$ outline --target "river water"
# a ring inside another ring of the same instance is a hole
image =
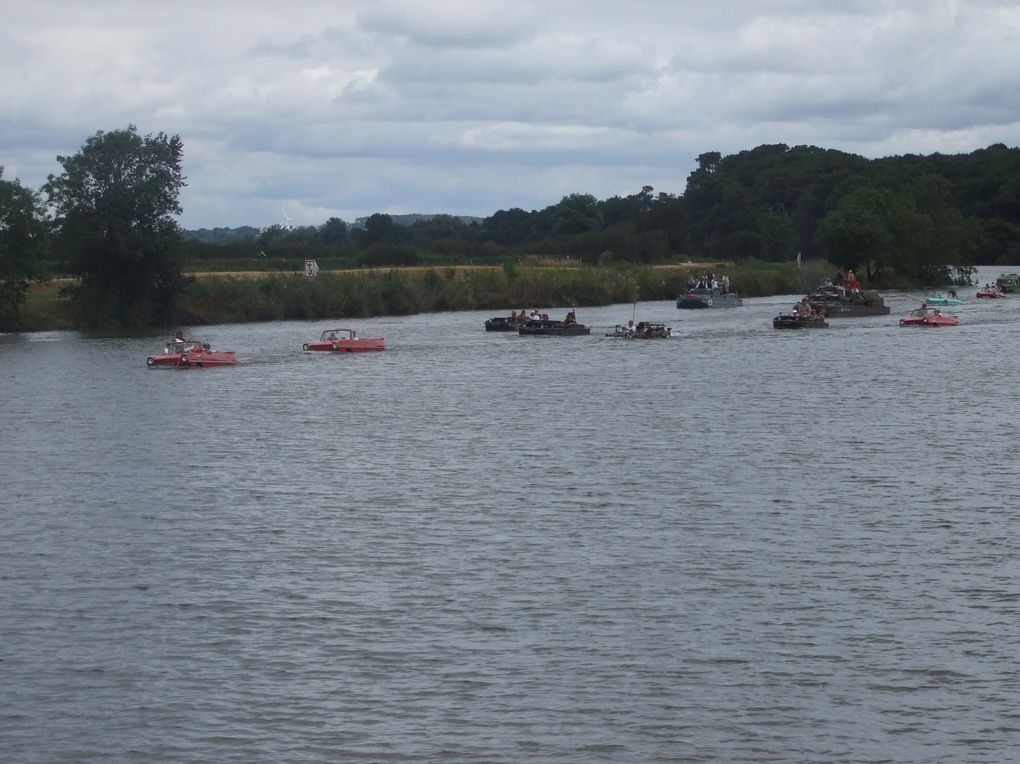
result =
[[[299,350],[331,322],[214,326],[187,332],[239,355],[237,367],[181,371],[146,368],[145,360],[166,338],[91,338],[68,332],[0,336],[0,522],[0,759],[13,762],[594,761],[1002,762],[1020,751],[1020,520],[1017,512],[1020,298],[979,302],[967,288],[958,329],[901,329],[896,318],[918,304],[921,293],[886,293],[892,316],[833,320],[828,331],[775,332],[770,319],[799,296],[750,299],[734,310],[678,311],[670,301],[578,309],[578,319],[595,327],[591,337],[531,338],[482,331],[486,311],[358,320],[362,335],[385,335],[387,352],[343,357]],[[629,343],[600,335],[633,317],[670,324],[671,340]]]

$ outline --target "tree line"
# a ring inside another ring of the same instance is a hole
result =
[[[541,210],[507,209],[474,221],[445,214],[422,216],[405,226],[387,214],[375,214],[355,225],[334,217],[319,226],[257,228],[210,238],[184,234],[179,225],[183,146],[180,136],[140,135],[134,127],[93,135],[76,155],[56,158],[64,170],[35,192],[0,174],[0,321],[15,316],[30,282],[60,269],[79,279],[70,294],[86,324],[144,326],[170,321],[177,296],[188,283],[182,273],[185,262],[261,259],[294,268],[309,257],[338,266],[361,266],[514,262],[527,255],[570,257],[591,265],[665,262],[677,259],[780,262],[821,259],[855,269],[876,286],[892,273],[922,285],[944,280],[947,265],[1020,264],[1020,149],[997,144],[964,155],[909,155],[877,159],[809,146],[765,145],[725,157],[718,152],[701,153],[682,194],[662,193],[647,185],[632,195],[602,199],[576,192]]]
[[[599,200],[589,194],[572,194],[541,210],[508,209],[471,223],[450,215],[432,215],[403,226],[386,214],[373,215],[357,227],[335,217],[320,225],[289,230],[277,225],[246,238],[214,243],[193,240],[187,244],[191,259],[263,256],[274,258],[339,258],[351,265],[403,265],[467,260],[496,262],[533,253],[577,258],[589,264],[662,262],[678,257],[708,260],[758,259],[769,262],[822,258],[854,268],[877,284],[890,269],[920,282],[941,278],[943,265],[1020,264],[1020,150],[999,144],[964,155],[904,156],[872,160],[840,151],[780,145],[765,145],[727,157],[715,152],[701,154],[682,194],[657,193],[649,185],[632,195]]]

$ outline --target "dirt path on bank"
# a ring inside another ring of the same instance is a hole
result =
[[[395,271],[407,273],[422,273],[431,270],[451,270],[460,271],[499,270],[502,265],[446,265],[442,266],[416,266],[368,267],[328,270],[320,270],[319,273],[377,273]],[[247,270],[245,271],[186,271],[184,275],[198,279],[215,278],[256,279],[284,275],[302,275],[302,271],[265,270],[261,271]],[[60,277],[33,284],[29,289],[30,294],[56,294],[61,288],[75,285],[78,280],[70,277]],[[689,262],[684,264],[671,264],[646,266],[658,270],[703,270],[725,266],[726,263]],[[517,265],[521,269],[575,269],[583,266],[579,263],[560,263],[544,265]]]
[[[411,273],[420,273],[431,269],[478,270],[494,270],[502,267],[494,265],[457,265],[455,266],[415,266],[369,267],[326,270],[320,270],[319,273],[374,273],[396,271]],[[185,271],[183,275],[197,279],[216,278],[254,279],[286,275],[302,275],[304,271],[290,270],[234,270],[230,271]],[[78,279],[71,277],[59,277],[32,284],[29,291],[34,292],[55,292],[63,287],[76,285]],[[574,267],[568,265],[560,267]]]

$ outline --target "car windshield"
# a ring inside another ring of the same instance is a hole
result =
[[[350,335],[350,330],[344,329],[335,329],[324,331],[321,336],[321,341],[347,340]]]

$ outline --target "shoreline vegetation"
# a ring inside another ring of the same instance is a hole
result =
[[[685,290],[688,275],[727,274],[740,296],[755,297],[783,294],[804,294],[833,276],[837,268],[823,261],[813,260],[802,264],[761,262],[591,266],[575,262],[551,261],[534,264],[384,267],[320,272],[315,279],[307,279],[303,272],[262,269],[209,273],[186,271],[186,285],[179,295],[172,325],[189,326],[270,321],[343,319],[449,311],[490,310],[497,314],[524,308],[592,307],[639,301],[674,300]],[[24,332],[86,329],[88,322],[67,294],[74,279],[56,279],[35,285],[23,306],[18,324],[6,330]]]
[[[96,131],[75,155],[56,157],[63,169],[36,192],[0,178],[0,211],[13,216],[0,235],[0,332],[71,329],[114,335],[177,326],[283,320],[334,320],[440,311],[491,310],[495,313],[536,306],[553,309],[672,299],[683,293],[688,275],[726,274],[742,296],[803,295],[836,274],[835,264],[854,271],[866,288],[937,287],[963,277],[973,266],[947,266],[943,263],[1010,263],[1020,257],[1020,206],[1009,180],[1020,172],[1020,150],[997,144],[965,156],[909,156],[875,160],[809,146],[765,145],[727,157],[713,151],[699,155],[681,196],[643,186],[639,193],[602,199],[576,192],[541,210],[506,209],[472,221],[445,214],[395,217],[380,212],[350,224],[333,216],[321,225],[186,231],[180,229],[183,141],[164,133],[140,135],[131,124],[125,130]],[[310,259],[322,270],[314,281],[304,279],[303,266]],[[38,280],[60,275],[75,276],[42,284]]]

